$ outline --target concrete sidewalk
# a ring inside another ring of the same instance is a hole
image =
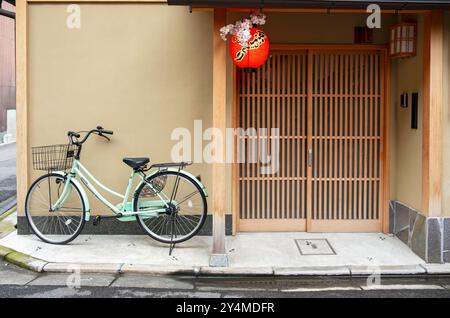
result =
[[[209,275],[369,275],[373,273],[388,274],[420,274],[433,273],[450,274],[450,265],[427,265],[398,239],[384,234],[367,233],[248,233],[227,237],[227,246],[229,258],[229,268],[208,267],[211,248],[211,237],[197,237],[177,246],[170,257],[167,245],[161,244],[144,235],[81,235],[69,245],[56,245],[46,244],[33,235],[17,235],[16,230],[12,232],[0,239],[1,248],[0,253],[9,261],[36,271],[63,272],[77,268],[83,272],[125,273],[178,274]],[[297,239],[307,239],[309,243],[317,239],[327,239],[335,255],[302,255],[296,242]]]

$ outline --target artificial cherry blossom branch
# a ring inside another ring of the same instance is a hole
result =
[[[266,21],[266,16],[261,13],[252,13],[249,18],[244,19],[240,21],[238,21],[234,24],[230,24],[225,26],[220,29],[220,35],[225,42],[230,34],[236,37],[240,45],[245,47],[251,38],[250,30],[253,25],[264,25]]]

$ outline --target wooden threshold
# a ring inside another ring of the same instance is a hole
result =
[[[381,232],[380,220],[311,220],[310,225],[308,232],[339,232],[343,233],[348,232]]]
[[[281,232],[298,231],[302,232],[306,231],[306,219],[244,219],[246,220],[241,219],[237,225],[237,231],[246,232]]]

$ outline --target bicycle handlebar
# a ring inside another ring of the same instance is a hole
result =
[[[74,137],[79,138],[80,136],[80,134],[78,133],[72,132],[74,131],[69,131],[67,135],[70,137]]]
[[[96,129],[97,130],[102,134],[106,134],[113,135],[113,131],[109,130],[105,130],[103,127],[99,126],[97,126]]]
[[[82,145],[89,137],[92,133],[96,134],[108,140],[109,142],[109,137],[105,136],[105,134],[109,135],[113,135],[113,131],[104,129],[100,126],[95,127],[97,128],[86,132],[86,134],[82,140],[78,142],[78,138],[80,138],[81,137],[80,132],[76,132],[70,131],[68,132],[68,136],[71,143],[79,145]],[[73,138],[77,138],[74,142]]]

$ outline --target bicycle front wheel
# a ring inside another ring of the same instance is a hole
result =
[[[54,173],[50,173],[40,177],[33,183],[28,192],[25,204],[25,212],[27,220],[32,231],[42,240],[47,243],[56,244],[64,244],[68,243],[77,237],[83,228],[85,221],[85,204],[80,191],[72,180],[69,185],[70,191],[66,192],[65,198],[58,207],[54,207],[54,205],[60,197],[67,182],[67,178],[59,174]]]
[[[151,237],[158,241],[165,243],[181,243],[191,238],[199,232],[205,221],[207,214],[207,201],[203,190],[198,183],[189,176],[175,171],[170,171],[166,170],[157,173],[149,177],[140,187],[137,192],[134,203],[134,211],[145,211],[145,208],[138,208],[146,205],[146,201],[157,201],[162,199],[167,203],[166,212],[151,218],[144,215],[137,215],[137,221],[146,233]],[[165,206],[161,200],[160,206]]]

